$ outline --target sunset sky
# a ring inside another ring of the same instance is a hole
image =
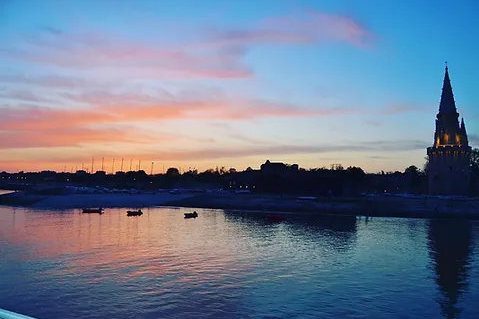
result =
[[[131,158],[135,164],[141,159],[146,171],[154,160],[156,173],[169,166],[203,169],[214,167],[256,168],[267,159],[297,164],[306,168],[328,166],[337,163],[359,166],[369,172],[401,170],[412,164],[422,168],[427,146],[431,145],[444,72],[444,63],[447,59],[459,114],[464,117],[472,147],[479,146],[479,25],[477,1],[369,1],[205,1],[18,1],[0,0],[0,171],[39,170],[48,169],[60,171],[90,166],[92,156],[98,170],[103,156],[109,171],[113,157],[117,164],[124,158],[127,169]]]

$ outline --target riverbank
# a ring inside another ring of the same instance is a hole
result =
[[[18,192],[0,195],[0,205],[19,206],[29,207],[37,209],[66,209],[92,207],[144,207],[167,206],[220,209],[245,210],[273,212],[318,213],[344,215],[353,215],[430,218],[443,217],[457,217],[475,219],[479,219],[479,198],[471,198],[392,195],[327,198],[317,197],[302,197],[244,193],[236,193],[221,191],[202,192],[182,191],[163,191],[159,192],[139,193],[134,194],[124,193],[103,193],[99,194],[91,193],[86,194],[82,193],[51,195],[42,195],[25,192]]]
[[[239,194],[226,193],[221,195],[198,195],[168,202],[169,206],[247,210],[275,212],[316,213],[320,214],[353,215],[384,217],[442,218],[460,218],[479,219],[479,198],[463,198],[419,196],[367,196],[326,198],[298,197],[271,195]]]
[[[135,193],[131,194],[127,193],[76,193],[49,195],[39,194],[20,191],[8,194],[0,195],[0,205],[20,206],[38,209],[66,209],[92,207],[136,207],[140,208],[158,206],[168,206],[167,203],[171,201],[180,201],[192,196],[192,193],[175,193],[163,192]]]

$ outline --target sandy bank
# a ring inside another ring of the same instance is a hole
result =
[[[349,215],[383,216],[428,218],[435,217],[461,217],[479,219],[479,198],[457,198],[418,196],[365,196],[349,198],[304,198],[289,196],[254,194],[241,194],[217,191],[200,193],[188,192],[172,193],[168,192],[129,194],[118,193],[96,194],[37,195],[24,192],[0,195],[0,205],[25,206],[42,209],[60,209],[94,207],[136,207],[169,206],[264,211],[269,212],[301,212]]]
[[[93,207],[137,207],[164,206],[171,201],[183,200],[194,195],[188,193],[182,194],[171,194],[167,192],[159,193],[151,193],[129,194],[118,193],[102,194],[76,194],[54,195],[45,195],[31,194],[24,192],[17,192],[12,194],[0,195],[0,205],[23,206],[41,209],[63,209]]]

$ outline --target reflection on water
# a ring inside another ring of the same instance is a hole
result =
[[[457,305],[460,297],[466,290],[468,281],[468,274],[471,261],[472,239],[472,228],[470,222],[463,220],[453,220],[446,222],[439,220],[431,220],[429,223],[428,234],[430,253],[436,274],[436,281],[442,295],[439,299],[441,310],[445,318],[458,318],[460,314],[460,309]]]
[[[357,220],[355,216],[333,216],[329,215],[313,216],[296,216],[292,214],[281,215],[273,214],[260,214],[253,212],[225,211],[225,219],[230,222],[241,225],[251,233],[251,236],[264,236],[265,231],[268,232],[273,230],[280,231],[284,234],[288,234],[291,239],[316,242],[326,247],[330,247],[337,250],[346,249],[354,244],[356,233],[356,222]]]
[[[305,216],[247,213],[216,210],[198,210],[200,217],[194,220],[184,220],[183,214],[187,209],[154,208],[145,210],[142,217],[126,217],[126,209],[109,209],[104,215],[82,214],[77,210],[63,211],[36,211],[0,207],[0,307],[40,318],[250,318],[265,317],[330,318],[387,317],[466,318],[479,316],[475,302],[479,297],[479,275],[473,237],[479,233],[479,225],[474,222],[459,222],[377,218],[367,221],[355,217]]]

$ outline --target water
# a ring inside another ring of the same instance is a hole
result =
[[[104,215],[82,214],[77,210],[61,211],[39,211],[0,207],[0,307],[39,318],[350,318],[479,318],[479,291],[478,222],[383,218],[366,219],[320,217],[312,218],[287,216],[283,221],[255,214],[212,210],[197,210],[200,218],[185,220],[182,215],[190,209],[152,208],[140,217],[126,217],[126,209],[108,209]]]

